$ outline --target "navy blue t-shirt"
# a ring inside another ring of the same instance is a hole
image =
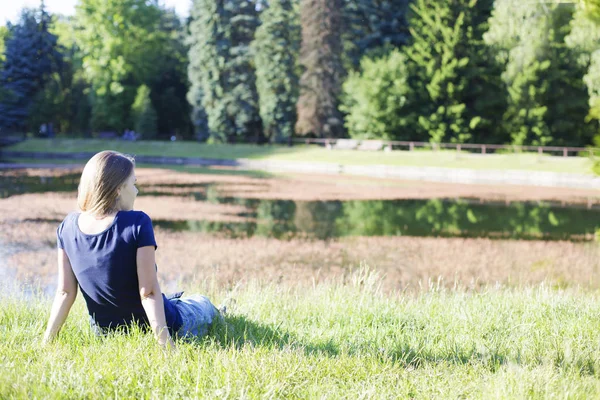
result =
[[[123,325],[127,326],[134,320],[143,325],[148,325],[148,320],[140,299],[136,257],[138,247],[153,246],[157,248],[151,220],[148,215],[140,211],[119,211],[109,227],[97,234],[85,234],[78,228],[78,218],[80,213],[75,212],[68,215],[57,229],[57,246],[66,252],[82,293],[85,299],[89,313],[97,325],[104,328],[114,328]],[[171,333],[176,332],[182,324],[181,317],[177,309],[163,294],[166,322]]]

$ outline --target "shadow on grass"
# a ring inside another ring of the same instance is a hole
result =
[[[210,335],[216,344],[224,348],[232,347],[239,349],[245,346],[261,347],[269,349],[275,349],[282,350],[286,348],[299,349],[304,350],[305,354],[310,355],[323,355],[331,357],[336,357],[339,353],[339,349],[333,342],[317,343],[307,343],[300,340],[295,335],[284,330],[278,326],[263,324],[252,320],[240,315],[229,315],[225,317],[225,322],[215,324],[211,329]]]
[[[446,353],[439,353],[421,349],[405,344],[399,343],[397,347],[390,350],[377,348],[373,343],[362,342],[356,343],[346,342],[341,349],[341,342],[334,340],[319,342],[308,342],[283,329],[279,326],[259,323],[241,315],[226,316],[225,324],[217,324],[212,327],[209,339],[222,348],[234,348],[239,349],[248,346],[279,350],[290,349],[301,350],[306,356],[322,356],[335,358],[341,355],[375,357],[383,364],[399,364],[408,369],[419,369],[428,365],[449,364],[462,366],[476,363],[481,365],[493,373],[497,372],[501,367],[509,363],[527,366],[540,366],[548,363],[549,359],[523,360],[519,357],[511,357],[503,352],[492,349],[483,353],[474,348],[458,344]],[[583,376],[595,376],[598,370],[598,362],[592,359],[581,359],[568,362],[558,353],[551,361],[554,367],[561,369],[575,369]]]

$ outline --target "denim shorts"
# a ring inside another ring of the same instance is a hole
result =
[[[169,299],[173,305],[175,305],[181,315],[182,325],[176,333],[176,338],[186,338],[190,339],[203,337],[207,334],[211,326],[216,319],[220,320],[222,318],[218,310],[210,301],[207,297],[200,295],[191,295],[193,296],[174,298]]]

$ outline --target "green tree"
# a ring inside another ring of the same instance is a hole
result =
[[[76,43],[75,35],[76,27],[74,17],[54,15],[52,19],[50,30],[57,38],[63,58],[62,67],[59,72],[53,75],[43,94],[41,104],[46,104],[37,115],[38,125],[48,120],[48,114],[52,115],[56,125],[56,130],[64,133],[83,134],[89,133],[89,122],[91,114],[91,108],[88,94],[90,86],[85,79],[83,68],[82,56]]]
[[[600,0],[580,0],[578,4],[587,18],[596,22],[596,23],[600,23]]]
[[[344,51],[345,65],[350,69],[357,70],[364,55],[377,56],[384,54],[395,48],[400,48],[410,42],[410,35],[407,17],[411,0],[345,0],[343,9],[344,27]]]
[[[588,120],[592,120],[596,121],[596,127],[600,121],[600,20],[591,19],[589,15],[589,10],[585,9],[582,4],[579,4],[571,22],[571,30],[569,34],[565,39],[565,43],[572,49],[576,55],[577,64],[587,71],[583,79],[587,87],[589,99],[589,109]]]
[[[448,141],[463,142],[475,140],[488,141],[502,133],[497,131],[499,109],[503,112],[504,102],[498,94],[501,90],[501,81],[497,78],[500,72],[499,67],[491,58],[489,50],[482,40],[493,5],[492,0],[470,0],[440,1],[418,0],[412,5],[412,13],[409,20],[413,43],[406,51],[411,67],[409,81],[414,91],[413,97],[418,123],[414,128],[420,137],[436,142]]]
[[[497,58],[507,66],[502,76],[508,90],[508,107],[504,117],[504,124],[514,144],[534,144],[539,145],[552,144],[579,145],[589,142],[592,133],[590,125],[585,123],[588,105],[582,78],[585,70],[576,62],[572,61],[577,58],[575,51],[566,45],[565,39],[569,34],[571,21],[574,8],[571,4],[546,4],[513,0],[498,0],[491,19],[489,32],[485,36],[486,42],[497,49]]]
[[[191,85],[188,98],[193,108],[193,116],[197,127],[203,127],[202,116],[206,112],[207,125],[212,139],[217,141],[232,142],[240,140],[248,140],[261,141],[262,127],[259,112],[255,73],[250,45],[259,22],[255,3],[250,1],[216,0],[195,0],[193,4],[189,43],[190,45],[188,74]]]
[[[0,26],[0,65],[4,62],[5,58],[5,42],[8,38],[9,36],[9,32],[8,27],[4,26]]]
[[[159,6],[157,0],[80,0],[76,8],[77,44],[83,55],[83,66],[86,79],[92,86],[91,96],[92,108],[92,129],[97,130],[113,130],[120,131],[130,126],[131,122],[129,113],[139,85],[150,82],[156,74],[163,55],[161,51],[167,43],[160,27],[162,10]]]
[[[5,59],[0,79],[3,95],[0,104],[0,128],[4,131],[19,130],[23,131],[31,127],[32,106],[37,103],[38,110],[41,95],[46,85],[55,73],[61,69],[62,57],[58,47],[56,36],[49,31],[51,16],[45,11],[43,2],[38,10],[23,9],[19,22],[15,25],[8,24],[10,36],[5,45]]]
[[[260,106],[260,113],[266,138],[274,142],[283,143],[290,140],[294,132],[294,127],[296,120],[296,105],[298,97],[298,83],[297,56],[300,40],[300,32],[297,14],[292,0],[272,0],[260,16],[261,24],[257,30],[253,44],[254,55],[256,67],[256,84],[259,96]]]
[[[300,82],[300,95],[297,106],[297,121],[295,129],[297,134],[304,135],[311,134],[321,137],[339,137],[343,135],[343,122],[341,114],[338,109],[339,96],[341,92],[342,78],[344,74],[341,57],[342,53],[342,0],[301,0],[301,23],[302,41],[300,55],[300,61],[304,69]]]
[[[0,76],[2,76],[3,64],[5,60],[5,43],[9,36],[9,32],[8,27],[4,26],[0,26]],[[3,87],[0,84],[0,103],[2,103],[3,96],[5,95],[5,91]]]
[[[143,85],[138,88],[135,100],[132,106],[132,110],[131,111],[136,132],[142,134],[142,137],[146,139],[151,139],[156,137],[157,131],[157,115],[151,101],[150,90],[146,85]]]
[[[410,103],[413,93],[407,81],[409,75],[406,56],[398,50],[394,50],[388,55],[377,59],[363,58],[360,71],[351,72],[343,87],[344,92],[343,103],[340,108],[343,112],[347,113],[345,124],[351,137],[363,139],[416,140],[413,128],[416,123],[414,119],[415,112],[410,107]]]

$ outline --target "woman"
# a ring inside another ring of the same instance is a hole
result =
[[[69,214],[57,229],[58,253],[58,286],[44,338],[45,343],[51,340],[58,334],[75,300],[79,285],[86,302],[92,327],[98,335],[119,328],[126,328],[134,323],[151,328],[160,345],[173,348],[173,337],[192,337],[206,334],[214,318],[221,318],[218,311],[204,295],[180,299],[181,293],[168,300],[162,293],[158,282],[155,261],[156,244],[151,219],[142,211],[131,211],[137,194],[134,159],[113,151],[103,151],[92,157],[85,166],[80,181],[77,200],[80,211]]]

